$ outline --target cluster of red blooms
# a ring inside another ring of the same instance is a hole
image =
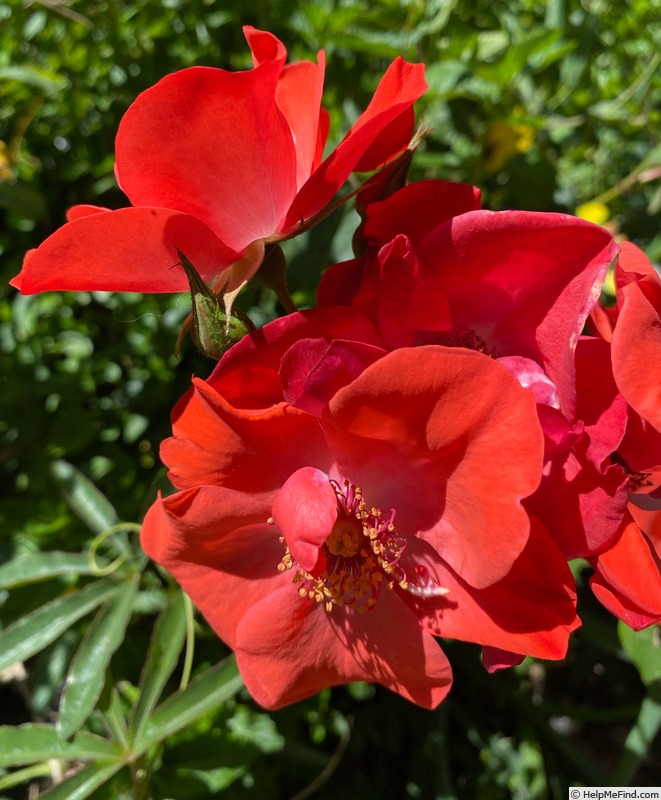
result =
[[[594,568],[591,589],[605,607],[636,630],[661,620],[661,280],[642,252],[631,244],[617,245],[607,230],[565,214],[483,210],[475,187],[436,180],[393,186],[413,131],[413,104],[426,90],[422,67],[397,59],[387,71],[369,106],[332,154],[323,159],[329,119],[320,105],[325,62],[285,64],[285,47],[271,34],[245,29],[255,68],[242,73],[195,67],[169,76],[137,98],[121,122],[117,139],[117,179],[132,205],[119,211],[79,205],[69,213],[69,222],[28,255],[14,285],[26,293],[52,289],[179,291],[188,288],[184,271],[170,268],[182,252],[207,283],[231,298],[259,268],[266,248],[306,228],[323,215],[350,172],[380,169],[357,196],[363,222],[355,238],[359,258],[329,267],[321,280],[316,308],[287,314],[241,339],[224,354],[208,380],[197,379],[173,411],[173,435],[160,450],[176,492],[155,502],[143,523],[144,550],[172,573],[221,638],[234,649],[246,685],[258,703],[273,709],[345,681],[373,680],[426,707],[435,707],[451,688],[451,668],[436,637],[479,643],[487,670],[519,664],[525,656],[562,660],[572,631],[580,625],[569,559],[586,558]],[[600,305],[601,287],[613,261],[616,299],[612,307]]]

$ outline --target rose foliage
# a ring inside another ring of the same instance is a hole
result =
[[[413,104],[425,90],[423,67],[397,59],[386,72],[369,106],[335,150],[323,159],[329,121],[320,104],[325,60],[287,64],[284,46],[269,33],[245,28],[255,67],[243,73],[196,67],[169,76],[137,98],[124,117],[118,131],[116,176],[131,205],[115,211],[80,205],[69,212],[69,221],[27,257],[15,284],[24,294],[57,288],[163,292],[187,289],[184,271],[171,268],[180,250],[215,292],[236,293],[259,269],[266,247],[308,228],[329,211],[349,173],[377,171],[360,189],[357,205],[363,220],[354,237],[355,259],[329,267],[320,281],[316,308],[288,314],[243,337],[223,355],[208,379],[197,378],[172,412],[173,434],[161,447],[175,493],[157,498],[143,522],[142,543],[147,554],[171,572],[218,635],[233,649],[248,691],[266,708],[278,708],[336,684],[375,681],[428,709],[439,704],[450,689],[453,673],[438,639],[456,639],[479,644],[488,671],[515,665],[527,656],[562,660],[579,621],[570,560],[581,557],[593,566],[592,591],[605,608],[637,630],[661,621],[661,280],[641,250],[591,223],[560,213],[483,210],[477,188],[433,179],[405,185],[406,167],[412,156]],[[602,285],[613,264],[617,294],[612,307],[601,303]]]

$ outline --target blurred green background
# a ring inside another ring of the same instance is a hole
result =
[[[116,569],[91,567],[86,554],[94,537],[118,521],[138,522],[165,481],[157,446],[169,433],[169,412],[194,373],[205,377],[213,367],[186,344],[180,359],[173,355],[178,332],[190,308],[186,297],[75,292],[20,297],[6,282],[19,271],[24,253],[61,225],[71,204],[126,205],[113,177],[113,143],[119,120],[137,94],[171,71],[195,64],[241,69],[251,66],[240,26],[247,24],[272,31],[286,43],[292,59],[313,58],[322,47],[329,61],[324,102],[332,117],[331,143],[339,140],[368,102],[386,66],[396,55],[426,63],[429,88],[417,113],[433,130],[414,160],[411,178],[433,177],[473,183],[483,189],[485,207],[575,212],[639,243],[657,262],[661,257],[661,4],[658,0],[510,0],[371,0],[230,0],[83,0],[0,3],[0,434],[0,663],[26,665],[0,674],[0,724],[39,723],[49,727],[26,729],[24,757],[12,756],[12,731],[0,731],[0,797],[19,798],[50,786],[55,772],[47,757],[61,757],[63,768],[85,761],[85,749],[58,750],[53,724],[60,718],[60,732],[88,730],[118,740],[131,726],[143,664],[173,623],[172,667],[159,682],[163,696],[176,692],[182,668],[217,687],[194,715],[162,713],[169,721],[131,767],[94,757],[84,776],[50,791],[51,798],[308,798],[565,798],[568,785],[661,785],[660,699],[661,651],[657,629],[633,635],[609,617],[585,590],[589,569],[576,563],[583,623],[563,664],[528,663],[508,672],[488,677],[479,663],[479,648],[455,643],[445,646],[457,674],[450,699],[435,713],[423,712],[377,686],[339,688],[268,716],[228,679],[204,671],[228,652],[183,603],[172,583],[142,559],[134,529],[119,529],[98,545],[100,566],[124,559]],[[347,208],[287,246],[290,287],[300,306],[312,305],[320,273],[333,262],[349,257],[356,213]],[[81,673],[95,641],[102,652],[100,684],[87,698],[62,701],[63,683],[77,663]],[[279,308],[267,290],[251,289],[239,301],[258,324],[277,316]],[[186,635],[196,637],[195,653],[184,647]],[[153,620],[170,612],[158,633]],[[189,694],[180,707],[198,708]]]

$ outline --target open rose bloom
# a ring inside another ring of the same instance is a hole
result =
[[[336,149],[324,159],[329,119],[320,106],[325,60],[286,64],[286,49],[272,34],[245,28],[254,69],[235,73],[200,66],[170,75],[138,97],[121,121],[116,143],[116,176],[131,205],[115,211],[87,205],[71,209],[67,223],[29,254],[13,284],[26,294],[52,289],[166,292],[188,289],[185,271],[171,267],[184,256],[214,290],[232,297],[259,269],[267,247],[308,228],[326,214],[351,171],[377,171],[357,195],[362,221],[354,237],[356,258],[325,270],[314,309],[289,314],[242,338],[224,354],[207,380],[197,378],[173,411],[173,434],[160,448],[175,493],[158,498],[145,517],[141,541],[147,554],[170,571],[221,639],[234,650],[243,679],[256,701],[272,710],[332,686],[354,681],[373,681],[428,709],[439,705],[451,687],[452,673],[441,639],[475,642],[489,672],[520,663],[526,656],[562,660],[579,619],[570,561],[581,557],[592,567],[591,589],[606,609],[637,630],[661,620],[661,280],[642,252],[626,242],[621,250],[607,230],[563,213],[484,210],[476,187],[431,179],[406,186],[400,168],[412,155],[413,105],[426,89],[422,66],[394,60],[369,105]],[[611,308],[599,304],[604,278],[614,263],[617,297]]]
[[[661,280],[641,250],[626,242],[616,264],[617,303],[604,310],[597,302],[607,269],[619,252],[608,231],[565,214],[479,211],[479,193],[466,186],[432,181],[416,183],[369,207],[363,232],[365,256],[333,267],[324,274],[319,293],[320,305],[340,303],[359,310],[373,321],[390,348],[431,342],[485,352],[509,369],[535,398],[545,441],[543,470],[539,488],[525,502],[526,508],[546,524],[567,558],[585,557],[597,568],[591,586],[606,607],[637,630],[661,620],[661,581],[658,537],[661,484]],[[582,335],[587,322],[595,335]]]
[[[571,575],[561,552],[542,523],[529,518],[520,501],[536,490],[541,474],[543,439],[533,398],[507,369],[481,353],[432,345],[388,352],[374,328],[361,316],[337,307],[283,317],[243,340],[222,359],[209,381],[198,381],[174,411],[174,436],[163,444],[162,455],[178,493],[158,501],[146,516],[141,540],[147,553],[170,570],[222,639],[234,649],[245,684],[258,702],[271,709],[307,696],[326,686],[357,680],[377,681],[425,707],[437,706],[450,688],[451,669],[435,637],[444,636],[477,642],[497,651],[559,659],[565,654],[569,632],[577,623]]]
[[[137,98],[122,118],[116,141],[116,178],[132,206],[114,211],[93,206],[76,206],[68,212],[68,222],[26,257],[21,273],[11,283],[26,294],[56,289],[152,292],[186,291],[189,287],[183,270],[171,268],[180,260],[177,250],[183,252],[206,281],[220,277],[220,286],[230,293],[237,290],[260,266],[266,243],[296,234],[328,205],[353,170],[370,171],[380,167],[407,146],[414,126],[413,103],[425,92],[424,67],[396,59],[384,75],[370,104],[337,148],[323,160],[329,127],[327,113],[320,107],[325,67],[323,51],[316,62],[286,63],[286,49],[274,36],[247,26],[244,31],[253,56],[253,69],[238,73],[209,67],[194,67],[169,75]]]
[[[437,639],[454,638],[482,644],[485,667],[491,671],[518,663],[527,655],[552,659],[564,657],[570,632],[579,625],[569,560],[581,556],[594,565],[593,591],[607,608],[638,629],[661,619],[656,486],[650,477],[660,464],[654,394],[659,387],[630,377],[617,358],[618,328],[633,302],[639,339],[655,346],[658,329],[657,282],[654,270],[622,282],[618,308],[600,315],[599,290],[619,250],[608,231],[564,214],[481,211],[479,193],[473,187],[425,180],[366,206],[360,258],[329,268],[320,285],[317,309],[284,317],[245,338],[224,356],[208,381],[198,381],[174,411],[174,436],[161,449],[177,494],[158,500],[145,519],[143,542],[146,552],[172,572],[222,639],[234,649],[245,683],[257,701],[272,709],[309,695],[325,686],[356,680],[377,681],[425,707],[435,706],[449,690],[450,670]],[[591,313],[602,323],[605,336],[583,333]],[[656,351],[646,344],[635,357],[650,358]],[[627,250],[617,269],[627,270]],[[632,579],[642,569],[645,583]]]

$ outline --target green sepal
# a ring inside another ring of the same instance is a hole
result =
[[[210,289],[202,279],[192,263],[179,248],[175,248],[178,254],[189,283],[192,307],[192,316],[190,324],[190,332],[191,338],[196,347],[202,354],[218,361],[226,351],[254,328],[248,318],[241,319],[236,313],[227,314],[222,302]]]

